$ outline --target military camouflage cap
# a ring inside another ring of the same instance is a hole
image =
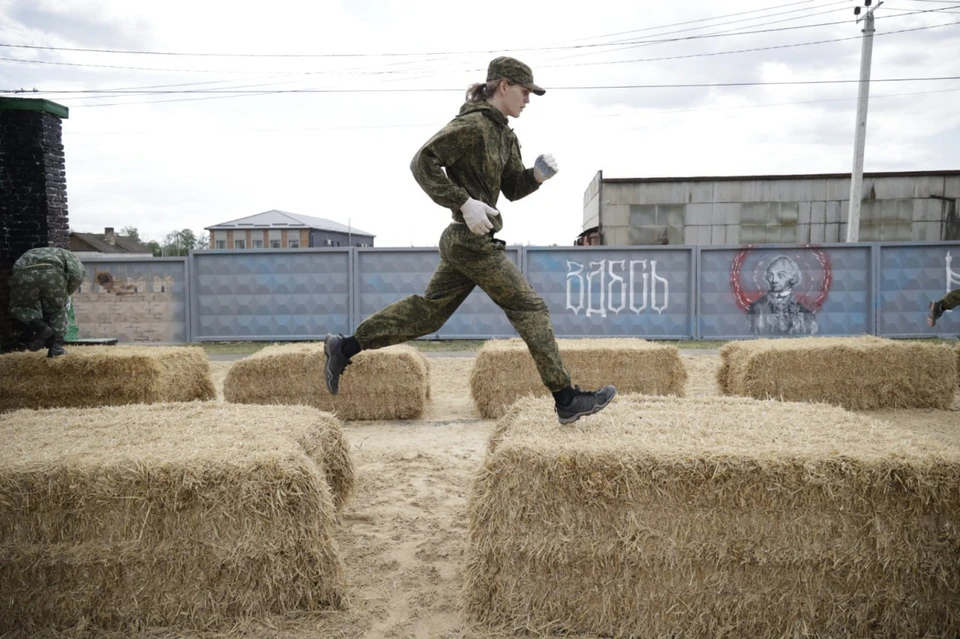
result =
[[[505,79],[525,87],[537,95],[544,95],[545,90],[533,82],[533,75],[529,66],[511,57],[497,57],[489,63],[486,81],[488,82],[496,80]]]

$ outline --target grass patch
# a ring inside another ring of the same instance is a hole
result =
[[[252,354],[268,346],[275,344],[271,342],[202,342],[200,345],[208,355],[238,354],[243,355],[247,355]]]
[[[675,346],[680,349],[718,349],[727,343],[727,340],[651,340],[649,341],[661,344],[669,344]]]
[[[423,352],[456,351],[478,351],[484,344],[486,340],[481,340],[416,340],[405,343]]]

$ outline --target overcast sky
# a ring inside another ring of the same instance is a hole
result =
[[[598,0],[571,4],[490,0],[479,4],[432,0],[274,0],[267,2],[204,0],[0,0],[0,95],[47,98],[70,108],[63,126],[71,230],[100,233],[104,227],[136,226],[144,239],[160,239],[171,230],[204,227],[274,209],[334,220],[376,235],[376,246],[434,246],[450,216],[419,189],[408,168],[418,147],[458,112],[466,86],[483,79],[490,58],[511,54],[529,64],[546,95],[532,98],[520,119],[511,119],[528,166],[540,152],[555,155],[561,172],[530,197],[515,202],[499,199],[506,226],[500,236],[510,244],[570,245],[582,229],[584,191],[599,170],[607,177],[667,177],[851,172],[863,25],[855,23],[853,0],[757,1]],[[960,0],[889,0],[877,8],[865,160],[865,171],[960,170]]]

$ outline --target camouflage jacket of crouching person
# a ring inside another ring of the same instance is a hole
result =
[[[52,247],[40,247],[26,252],[14,263],[10,283],[10,311],[14,318],[26,325],[35,320],[44,320],[60,338],[65,335],[67,328],[67,308],[70,296],[78,289],[85,276],[85,270],[80,260],[69,250]]]

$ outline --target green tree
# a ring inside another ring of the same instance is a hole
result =
[[[133,240],[138,243],[142,243],[142,240],[136,227],[129,226],[121,228],[120,235],[129,237]]]
[[[194,232],[189,229],[183,229],[178,231],[172,231],[165,236],[162,252],[163,256],[186,256],[192,250],[197,249],[198,240]]]
[[[155,240],[151,240],[145,245],[150,248],[152,252],[154,257],[160,257],[162,254],[162,247],[160,243]]]

